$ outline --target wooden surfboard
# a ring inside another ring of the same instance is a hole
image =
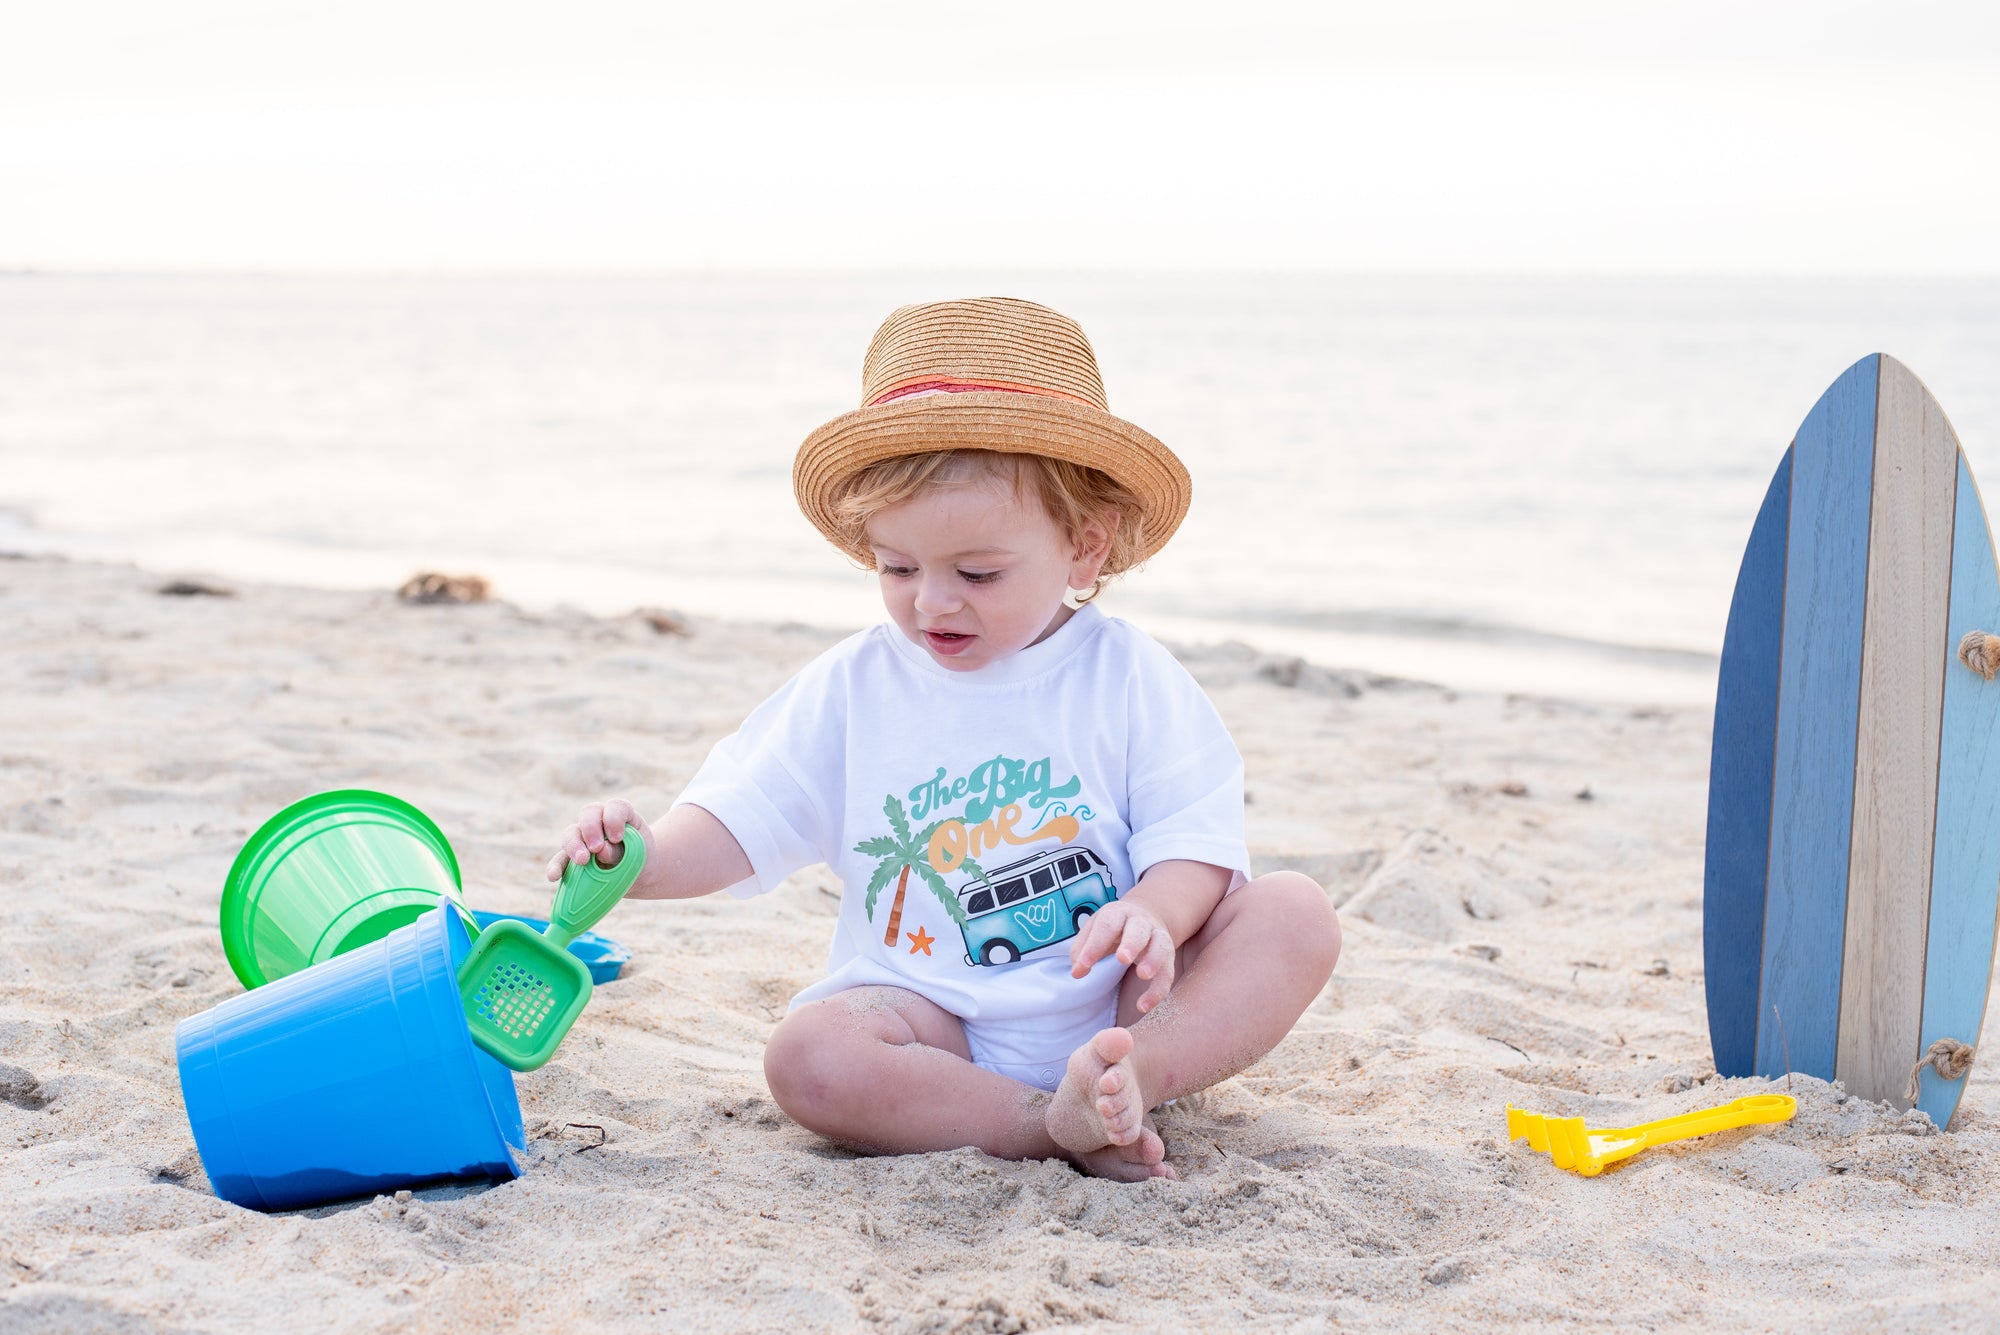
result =
[[[1704,901],[1706,988],[1712,1046],[1719,1074],[1779,1076],[1789,1070],[1842,1081],[1854,1095],[1903,1107],[1913,1067],[1942,1038],[1976,1048],[1991,978],[2000,895],[2000,688],[1956,656],[1967,631],[2000,632],[2000,578],[1980,497],[1949,421],[1923,384],[1894,358],[1874,354],[1849,367],[1812,408],[1775,473],[1749,538],[1727,622],[1712,741]],[[1945,1127],[1966,1084],[1924,1067],[1916,1105]]]

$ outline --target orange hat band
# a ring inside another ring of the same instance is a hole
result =
[[[997,392],[1016,393],[1061,399],[1094,407],[1090,401],[1079,396],[1051,389],[1008,382],[938,378],[933,377],[893,386],[879,393],[862,406],[869,407],[900,399],[933,395],[977,392],[986,393]]]

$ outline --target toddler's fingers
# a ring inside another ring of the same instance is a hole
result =
[[[627,826],[637,826],[641,824],[636,810],[629,801],[621,799],[614,799],[604,804],[602,822],[607,840],[611,842],[622,843]]]
[[[1148,976],[1146,969],[1151,968],[1150,983],[1135,1003],[1142,1014],[1150,1012],[1168,995],[1175,977],[1175,954],[1170,937],[1163,933],[1156,936],[1139,963],[1141,977]]]
[[[1072,976],[1080,978],[1086,975],[1091,967],[1106,955],[1117,942],[1118,916],[1113,906],[1092,915],[1085,930],[1074,939],[1071,949]]]
[[[567,851],[561,851],[552,856],[547,867],[547,879],[553,882],[559,882],[564,870],[572,861]]]
[[[591,854],[580,825],[573,824],[565,830],[560,842],[564,857],[570,862],[580,866],[590,861]]]
[[[605,843],[604,824],[604,808],[598,804],[591,804],[583,808],[575,827],[579,832],[585,848],[593,853]]]
[[[1152,932],[1152,925],[1141,915],[1136,914],[1127,919],[1117,949],[1117,956],[1120,962],[1129,965],[1139,960],[1142,956]]]

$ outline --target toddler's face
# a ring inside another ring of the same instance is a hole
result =
[[[872,516],[865,527],[875,552],[884,601],[898,628],[947,670],[971,671],[1022,650],[1054,632],[1071,615],[1062,603],[1067,587],[1088,588],[1103,558],[1081,555],[1036,500],[1017,498],[1007,480],[991,476],[963,485],[935,488]]]

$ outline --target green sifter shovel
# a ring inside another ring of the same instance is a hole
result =
[[[594,862],[566,866],[544,934],[518,921],[501,920],[483,929],[456,977],[471,1036],[480,1047],[515,1071],[533,1070],[548,1061],[589,1000],[593,985],[588,967],[567,949],[572,939],[592,927],[622,899],[644,867],[644,843],[635,827],[626,827],[622,858],[614,868],[601,868]]]

